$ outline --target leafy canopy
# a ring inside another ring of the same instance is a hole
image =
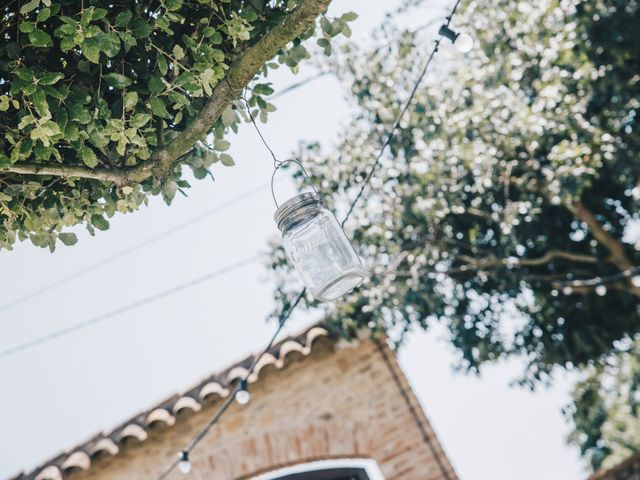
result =
[[[564,412],[573,421],[574,427],[570,437],[571,442],[579,446],[582,453],[588,460],[593,469],[614,467],[636,452],[640,451],[640,339],[633,342],[625,342],[611,355],[607,356],[606,360],[589,367],[574,389],[573,402]]]
[[[638,313],[640,289],[627,278],[609,284],[603,297],[591,286],[563,289],[562,281],[606,277],[640,264],[640,242],[634,244],[628,233],[640,220],[640,134],[637,123],[640,100],[640,51],[637,47],[638,2],[546,0],[542,2],[477,0],[463,4],[451,27],[471,33],[477,46],[464,57],[444,42],[428,82],[419,90],[350,225],[357,245],[370,267],[371,280],[326,313],[347,336],[364,327],[387,331],[398,341],[413,327],[427,327],[430,321],[445,322],[463,368],[478,369],[482,363],[511,355],[525,356],[529,365],[522,380],[530,384],[546,379],[555,366],[570,368],[598,362],[619,340],[635,336],[640,328]],[[338,149],[328,152],[314,143],[300,150],[299,157],[339,212],[353,195],[372,163],[431,46],[422,33],[399,32],[387,24],[376,36],[377,47],[366,52],[354,45],[333,62],[334,71],[349,84],[358,114],[342,136]],[[291,277],[280,250],[272,261],[281,281],[276,297],[283,302],[292,297]]]
[[[61,233],[64,228],[83,222],[90,231],[107,229],[112,214],[136,210],[151,195],[161,194],[168,203],[180,189],[188,187],[182,167],[187,164],[196,179],[205,178],[216,161],[228,167],[234,164],[225,135],[243,119],[234,103],[247,83],[254,80],[248,104],[263,122],[275,108],[264,98],[274,91],[263,78],[282,63],[295,70],[299,62],[311,55],[300,42],[314,34],[316,17],[324,11],[331,0],[160,0],[148,2],[113,2],[105,0],[30,0],[26,2],[7,2],[0,9],[0,27],[3,37],[0,52],[0,247],[10,248],[16,239],[30,239],[35,246],[54,248],[57,238],[68,245],[78,241],[73,233]],[[351,33],[346,21],[354,19],[353,13],[332,20],[323,16],[320,37],[326,50],[332,36]]]

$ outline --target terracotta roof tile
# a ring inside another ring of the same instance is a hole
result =
[[[64,480],[65,475],[75,470],[89,470],[98,457],[118,455],[131,438],[141,442],[145,441],[152,426],[159,423],[169,427],[180,421],[179,413],[186,410],[196,412],[201,410],[203,403],[227,397],[236,382],[245,376],[255,356],[250,356],[229,367],[220,374],[208,377],[183,393],[166,399],[150,409],[135,416],[106,434],[100,434],[66,453],[57,456],[26,474],[22,473],[10,480]],[[254,371],[248,380],[251,384],[258,381],[262,372],[274,368],[278,370],[282,369],[296,356],[307,356],[311,354],[314,343],[317,339],[329,336],[328,330],[315,325],[300,335],[283,340],[277,344],[259,360]]]

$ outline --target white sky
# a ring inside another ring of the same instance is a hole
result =
[[[0,360],[0,479],[27,469],[103,430],[107,430],[166,397],[262,347],[274,327],[263,320],[272,307],[272,287],[264,265],[257,262],[222,277],[32,349]],[[61,247],[53,254],[24,243],[11,252],[0,252],[0,300],[2,304],[126,248],[259,185],[266,185],[259,193],[211,217],[46,294],[0,314],[0,351],[113,309],[266,250],[267,238],[277,235],[268,184],[272,163],[252,128],[244,126],[231,149],[237,164],[234,168],[214,167],[215,180],[194,181],[187,199],[178,194],[171,208],[158,199],[137,213],[111,219],[111,229],[92,238],[81,229],[76,247]],[[507,385],[521,372],[517,361],[486,368],[480,378],[452,373],[453,352],[436,330],[414,334],[400,354],[401,363],[462,480],[558,479],[577,480],[587,476],[574,450],[563,443],[568,430],[559,410],[568,400],[569,378],[560,380],[553,389],[534,393]],[[318,140],[330,145],[349,115],[343,89],[335,79],[325,77],[276,100],[278,111],[262,130],[282,159],[302,140]],[[367,33],[397,1],[369,0],[334,0],[332,14],[354,9],[360,16],[353,28],[355,37],[365,40]],[[304,70],[297,78],[283,70],[273,78],[280,89],[313,72]],[[410,21],[419,26],[443,11],[439,1],[423,17],[414,16]],[[298,331],[310,321],[299,314],[288,324],[288,334]],[[280,195],[286,196],[289,185],[280,184]]]

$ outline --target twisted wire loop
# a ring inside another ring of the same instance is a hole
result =
[[[295,163],[301,170],[307,182],[311,187],[316,195],[320,198],[320,194],[311,180],[311,177],[300,161],[293,159],[279,160],[272,149],[269,145],[258,126],[252,113],[246,96],[246,87],[242,95],[249,118],[252,124],[264,145],[269,152],[273,160],[274,170],[271,177],[271,192],[274,203],[277,209],[279,205],[276,198],[274,187],[274,182],[276,174],[281,167],[288,163]]]
[[[295,163],[299,167],[303,174],[306,180],[306,183],[311,187],[318,198],[322,198],[319,192],[312,181],[308,173],[302,164],[302,163],[297,160],[293,159],[286,159],[288,160],[280,161],[279,163],[275,168],[272,174],[271,179],[271,192],[274,203],[277,209],[279,208],[274,189],[274,182],[276,174],[280,168],[284,165],[288,163]]]

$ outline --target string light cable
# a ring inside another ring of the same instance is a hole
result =
[[[306,293],[306,288],[304,288],[290,305],[284,307],[279,317],[277,328],[264,349],[261,353],[255,356],[244,378],[238,382],[229,395],[217,411],[205,426],[178,455],[176,459],[159,475],[158,480],[164,480],[177,466],[182,473],[188,473],[191,469],[189,457],[190,452],[197,446],[228,409],[234,400],[243,405],[249,401],[248,382],[248,377],[254,370],[259,360],[272,348],[275,341],[287,321]]]
[[[379,165],[383,155],[393,139],[402,119],[410,106],[420,85],[426,74],[436,54],[439,50],[440,44],[443,38],[448,38],[455,44],[458,34],[455,34],[453,38],[443,33],[443,29],[453,32],[450,28],[451,21],[456,12],[461,0],[457,0],[450,13],[445,19],[445,23],[441,26],[433,48],[430,54],[427,58],[403,108],[399,112],[380,149],[378,154],[373,163],[359,190],[351,204],[341,224],[343,227],[349,218],[358,202],[364,193]]]
[[[248,378],[252,373],[257,363],[272,347],[275,340],[280,333],[286,322],[297,307],[306,293],[305,287],[295,298],[291,304],[283,306],[279,319],[277,329],[262,352],[255,356],[245,375],[235,387],[206,425],[163,471],[156,479],[163,480],[176,468],[186,475],[191,469],[189,455],[230,407],[235,399],[239,403],[245,403],[249,400],[248,389]],[[379,165],[381,158],[394,137],[401,120],[413,101],[414,97],[432,62],[443,38],[450,38],[443,34],[441,28],[433,48],[424,65],[408,97],[395,120],[384,141],[377,156],[371,166],[348,210],[341,223],[342,227],[349,218],[366,189]],[[258,133],[261,140],[273,158],[275,168],[284,163],[277,159],[273,151],[268,145],[252,115],[245,95],[242,96],[249,111],[249,118]],[[448,28],[461,0],[457,0],[450,13],[446,18],[444,25]],[[444,478],[449,478],[448,472],[443,471]],[[455,43],[456,39],[450,39]]]

